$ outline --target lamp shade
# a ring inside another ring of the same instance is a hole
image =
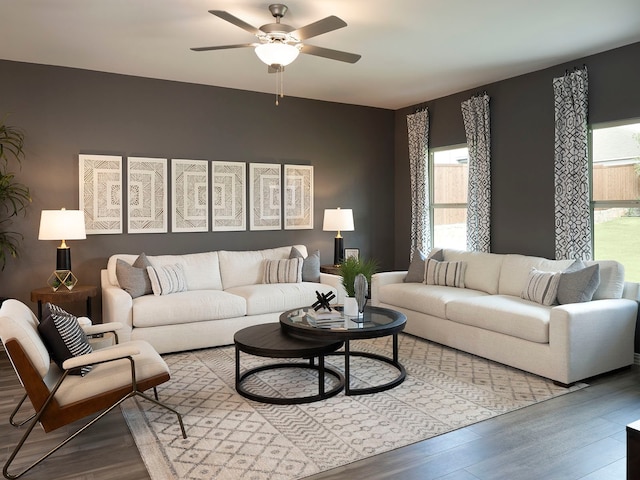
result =
[[[41,214],[39,233],[38,240],[67,240],[86,239],[84,212],[80,210],[68,210],[64,209],[58,210],[43,210]]]
[[[255,49],[255,52],[261,61],[268,65],[277,65],[286,66],[293,62],[297,57],[299,53],[299,49],[292,45],[284,43],[274,42],[272,43],[266,43],[258,45]]]
[[[325,209],[324,213],[323,228],[324,231],[354,231],[354,222],[352,209],[342,209],[338,208],[336,209]]]

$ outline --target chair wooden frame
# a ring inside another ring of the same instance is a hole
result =
[[[92,354],[76,357],[64,363],[62,374],[53,388],[49,389],[29,358],[22,346],[17,340],[12,338],[5,342],[5,348],[25,389],[26,393],[10,417],[10,423],[17,427],[29,423],[21,439],[4,465],[3,474],[7,479],[16,479],[23,475],[102,418],[127,399],[138,396],[172,412],[177,416],[183,438],[187,438],[181,415],[174,409],[143,393],[143,392],[169,380],[170,376],[166,373],[153,376],[140,381],[136,379],[134,352],[127,352],[127,344],[120,344],[125,348],[113,351],[111,358],[104,358],[98,361],[82,362],[82,357],[91,357]],[[118,388],[66,405],[60,405],[55,398],[56,393],[72,369],[76,368],[80,365],[96,365],[123,359],[130,361],[131,373],[131,384]],[[9,473],[10,467],[35,426],[40,423],[46,433],[98,412],[101,413],[22,471],[15,473]],[[20,423],[14,421],[15,414],[28,396],[37,413]],[[73,364],[67,368],[68,363]]]

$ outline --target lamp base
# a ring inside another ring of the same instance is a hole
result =
[[[339,266],[344,259],[344,240],[341,236],[339,237],[335,237],[334,244],[334,265]]]
[[[47,282],[54,292],[61,288],[71,291],[74,287],[77,284],[78,280],[73,273],[69,270],[57,270],[52,273]]]
[[[57,261],[56,270],[71,270],[71,264],[70,247],[57,247]]]

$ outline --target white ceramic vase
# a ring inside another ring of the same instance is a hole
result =
[[[344,302],[343,311],[345,316],[352,317],[358,317],[359,314],[357,301],[355,297],[345,297]]]

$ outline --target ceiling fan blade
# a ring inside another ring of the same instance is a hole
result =
[[[225,11],[215,10],[209,10],[209,14],[210,13],[220,18],[237,26],[254,35],[258,35],[261,33],[259,29],[249,24]]]
[[[300,28],[292,32],[292,35],[300,40],[304,40],[310,38],[335,30],[348,26],[346,22],[336,16],[330,16]]]
[[[361,55],[325,48],[306,44],[305,43],[300,52],[303,53],[322,57],[349,63],[356,63],[361,57]]]
[[[196,52],[203,51],[219,50],[228,49],[240,48],[249,47],[253,47],[257,45],[255,44],[238,44],[234,45],[213,46],[207,47],[199,47],[191,48],[192,51],[198,51]]]

